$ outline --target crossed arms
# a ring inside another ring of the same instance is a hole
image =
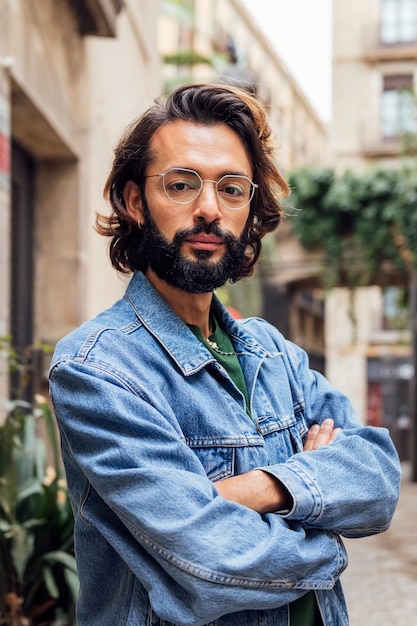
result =
[[[271,474],[262,470],[256,469],[244,474],[230,477],[215,483],[217,489],[220,495],[226,499],[243,505],[262,514],[291,509],[292,499],[290,494],[283,484]],[[309,430],[303,450],[305,452],[316,450],[321,446],[330,445],[337,436],[341,429],[334,427],[334,420],[326,419],[321,425],[315,424]]]

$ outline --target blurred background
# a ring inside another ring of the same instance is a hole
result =
[[[10,373],[10,350],[1,362],[0,396],[16,399],[17,387],[29,401],[36,390],[47,394],[46,379],[49,357],[45,348],[122,295],[128,279],[116,274],[107,260],[106,244],[94,231],[95,213],[107,210],[101,194],[112,159],[112,151],[124,128],[161,94],[184,82],[218,79],[242,85],[254,92],[267,108],[276,143],[278,165],[292,186],[283,227],[275,234],[267,237],[258,270],[250,280],[220,290],[220,297],[238,316],[261,315],[309,352],[312,367],[325,373],[330,382],[350,397],[362,423],[389,428],[411,482],[417,481],[416,397],[417,127],[415,87],[417,66],[417,0],[85,0],[0,0],[0,336],[17,350],[29,355],[31,376],[19,385]]]

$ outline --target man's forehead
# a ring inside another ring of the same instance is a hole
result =
[[[210,161],[222,155],[233,155],[234,159],[245,161],[252,170],[252,162],[247,149],[239,134],[227,124],[223,122],[215,124],[204,124],[183,120],[176,120],[162,125],[154,134],[150,142],[151,160],[164,159],[168,157],[181,160],[183,156],[188,156],[192,153],[197,159],[201,158]],[[179,162],[180,165],[185,165]]]

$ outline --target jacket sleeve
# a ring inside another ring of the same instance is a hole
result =
[[[307,427],[331,417],[342,431],[330,446],[324,446],[314,451],[296,453],[286,463],[264,468],[278,478],[292,494],[294,505],[291,511],[285,516],[287,520],[297,520],[306,528],[326,529],[350,537],[360,537],[384,531],[389,527],[399,496],[401,469],[397,453],[386,428],[363,426],[354,412],[350,402],[344,395],[333,389],[322,375],[309,369],[307,354],[294,344],[287,342],[287,366],[292,372],[294,381],[301,381],[299,388],[292,391],[303,399]]]
[[[51,394],[61,434],[64,458],[77,525],[80,517],[97,527],[99,533],[117,552],[148,591],[152,605],[161,618],[180,624],[204,624],[222,615],[242,610],[275,608],[293,601],[308,589],[331,589],[346,566],[346,552],[338,536],[320,529],[304,527],[295,521],[273,514],[262,516],[247,508],[221,498],[198,459],[185,443],[173,416],[163,415],[137,392],[128,377],[106,372],[98,363],[94,365],[75,361],[61,361],[53,367],[50,376]],[[287,472],[297,472],[297,465]]]

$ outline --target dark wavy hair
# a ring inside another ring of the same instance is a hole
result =
[[[177,88],[165,101],[159,100],[128,127],[115,150],[113,164],[104,189],[104,197],[111,203],[112,211],[110,215],[97,214],[96,229],[101,235],[111,237],[109,252],[113,267],[121,272],[128,273],[135,270],[147,270],[147,261],[141,255],[140,243],[143,234],[126,210],[123,198],[123,189],[130,179],[140,186],[143,194],[146,170],[153,157],[151,146],[151,140],[157,130],[164,125],[180,120],[210,126],[225,123],[238,134],[246,149],[253,168],[253,179],[258,187],[252,200],[247,228],[247,250],[237,280],[252,274],[261,250],[261,240],[265,234],[276,229],[280,222],[282,214],[281,199],[289,194],[289,188],[275,165],[271,134],[265,111],[258,101],[246,90],[232,86],[220,84],[189,84]]]

